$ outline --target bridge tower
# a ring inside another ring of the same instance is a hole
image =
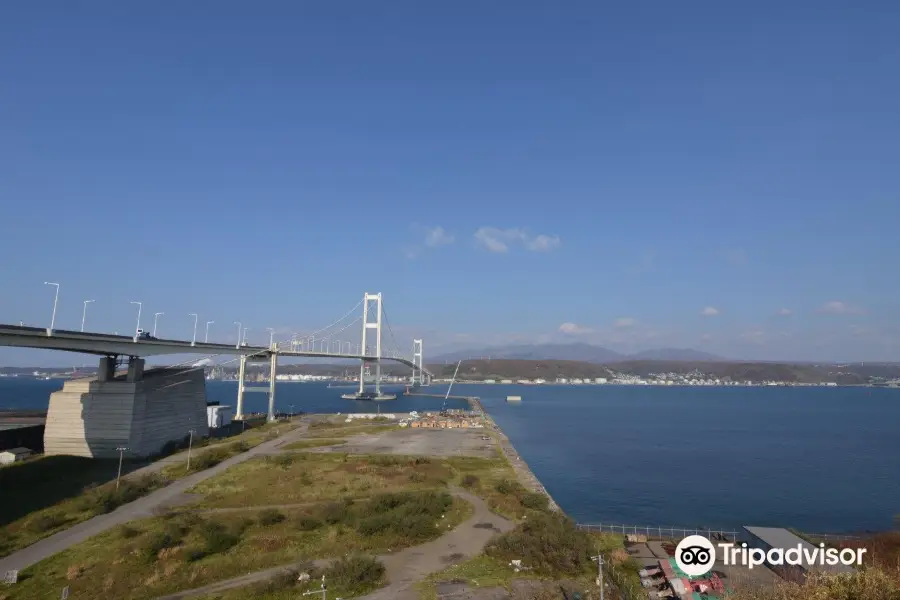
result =
[[[365,357],[361,363],[359,394],[364,394],[366,363],[370,359],[367,355],[369,329],[375,329],[375,353],[374,357],[376,364],[375,391],[376,395],[381,395],[380,385],[381,381],[381,344],[382,322],[382,293],[373,294],[365,293],[363,304],[363,323],[361,345],[361,354]],[[374,322],[370,321],[372,312],[374,312],[375,318]],[[370,304],[374,304],[374,311],[370,310]]]
[[[419,385],[424,385],[423,358],[423,339],[413,339],[413,371],[411,384],[414,386]]]

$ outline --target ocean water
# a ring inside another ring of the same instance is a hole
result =
[[[795,527],[808,532],[852,532],[889,529],[900,510],[900,390],[877,388],[738,388],[695,387],[455,385],[452,393],[477,396],[562,508],[578,521],[650,526],[733,528],[748,525]],[[340,396],[351,388],[331,388],[315,383],[278,383],[276,396],[278,411],[327,412],[374,412],[373,403],[342,400]],[[0,408],[46,408],[50,392],[60,388],[63,382],[0,378]],[[439,409],[441,398],[401,397],[380,404],[382,412]],[[233,405],[236,398],[236,382],[208,382],[207,399]],[[247,394],[247,411],[265,411],[265,394]],[[522,395],[521,404],[506,404],[506,395]],[[465,408],[465,401],[450,399],[449,408]],[[446,386],[431,386],[426,392],[443,394]]]

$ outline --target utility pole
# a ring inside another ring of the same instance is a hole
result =
[[[294,412],[294,405],[292,404],[290,405],[289,406],[291,411],[290,416],[290,421],[291,423],[293,418]]]
[[[600,590],[600,600],[604,600],[604,594],[603,573],[602,568],[604,561],[602,555],[598,554],[599,555],[591,557],[592,560],[596,560],[598,565],[598,573],[597,584]]]
[[[195,432],[195,430],[190,428],[189,433],[190,436],[189,441],[189,449],[187,459],[187,469],[185,470],[189,471],[190,469],[191,454],[192,444],[192,439]]]
[[[205,334],[204,343],[208,343],[209,327],[212,324],[214,324],[214,321],[207,321],[206,324],[206,330]]]
[[[117,447],[117,451],[121,454],[119,459],[117,476],[116,481],[116,489],[119,490],[119,485],[122,469],[123,457],[123,453],[129,449],[126,447]]]

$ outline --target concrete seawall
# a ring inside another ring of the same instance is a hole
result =
[[[521,484],[530,491],[543,494],[548,498],[550,510],[562,513],[561,509],[543,485],[533,473],[525,461],[520,456],[504,432],[484,409],[478,397],[467,397],[470,408],[482,415],[486,425],[500,439],[500,447],[515,472]]]

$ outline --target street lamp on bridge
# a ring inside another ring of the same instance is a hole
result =
[[[136,301],[132,301],[129,303],[138,305],[137,321],[135,333],[134,337],[134,341],[136,342],[140,331],[140,321],[142,306],[142,302]]]
[[[50,328],[47,331],[48,335],[52,335],[55,325],[55,318],[57,307],[60,283],[46,282],[45,280],[44,284],[47,285],[55,286],[55,294]]]
[[[268,330],[270,334],[270,340],[269,345],[270,349],[274,343],[274,337],[275,329],[271,328],[266,328],[267,332]]]
[[[214,324],[214,321],[207,321],[206,323],[206,327],[204,343],[208,343],[209,327],[212,324]]]
[[[241,345],[246,345],[247,343],[247,333],[249,332],[250,328],[244,328],[243,333],[243,339],[242,337]]]
[[[86,300],[84,302],[83,315],[81,327],[81,332],[84,332],[85,327],[86,315],[87,305],[96,301],[94,300]]]
[[[163,312],[156,312],[158,313],[154,313],[154,322],[153,326],[152,335],[154,337],[156,337],[157,331],[158,317],[164,314]]]
[[[241,342],[242,323],[235,321],[234,324],[236,324],[238,329],[237,338],[236,348],[240,348]]]
[[[198,315],[195,313],[190,313],[189,316],[193,316],[194,318],[194,325],[192,341],[191,345],[195,347],[196,340],[196,336],[198,320]]]

